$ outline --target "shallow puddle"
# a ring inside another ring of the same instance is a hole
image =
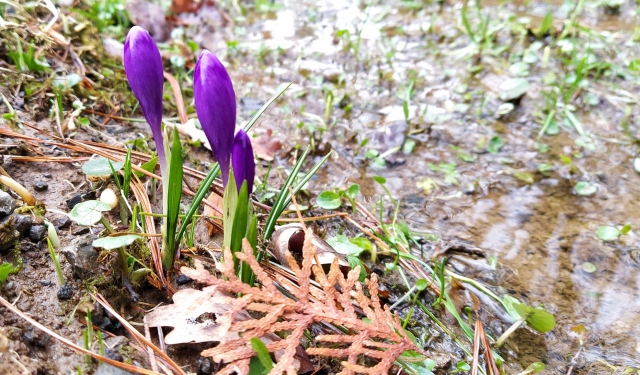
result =
[[[505,357],[524,368],[536,360],[547,364],[547,373],[567,373],[574,355],[580,352],[572,373],[608,373],[625,366],[640,367],[639,244],[633,230],[614,241],[601,241],[595,234],[600,225],[640,227],[640,178],[632,163],[637,151],[621,129],[625,105],[636,104],[634,84],[610,77],[583,89],[599,100],[576,114],[586,133],[592,136],[594,146],[586,149],[577,144],[578,129],[560,123],[560,135],[537,137],[543,122],[536,113],[544,104],[542,79],[547,72],[562,73],[561,57],[552,56],[548,68],[541,67],[542,50],[533,51],[538,61],[529,64],[529,92],[506,117],[494,114],[501,103],[496,87],[509,76],[509,55],[513,64],[535,39],[512,34],[530,22],[539,22],[551,8],[558,19],[569,18],[574,7],[563,2],[483,2],[483,14],[491,14],[496,26],[507,31],[497,32],[494,47],[502,42],[507,48],[495,56],[488,54],[481,57],[485,68],[475,75],[469,73],[474,54],[469,52],[470,41],[459,21],[461,3],[412,7],[413,2],[359,6],[338,2],[307,3],[286,1],[284,9],[256,19],[247,30],[267,40],[241,41],[239,45],[250,49],[271,48],[263,82],[267,88],[289,80],[295,84],[285,106],[271,112],[267,126],[292,145],[314,136],[318,145],[328,141],[335,153],[311,187],[316,192],[357,182],[372,211],[376,210],[378,199],[386,193],[369,177],[376,175],[385,176],[389,190],[402,201],[399,216],[418,232],[439,233],[443,246],[477,248],[486,258],[474,259],[455,252],[450,263],[456,272],[485,282],[499,295],[507,294],[554,313],[558,326],[544,336],[522,330],[501,350]],[[616,15],[588,2],[579,22],[598,31],[616,29],[612,39],[625,57],[638,49],[625,43],[634,31],[635,5],[625,4]],[[411,153],[389,152],[385,167],[365,154],[369,149],[381,154],[403,144],[405,134],[417,144]],[[573,186],[583,180],[598,188],[592,196],[578,196]],[[507,329],[508,323],[488,314],[487,326]],[[239,96],[266,97],[254,86],[240,90]],[[403,107],[403,93],[413,78],[411,101]],[[503,144],[491,153],[489,141],[498,135]],[[455,174],[447,174],[440,163],[454,163]],[[594,46],[598,58],[607,55],[607,46]],[[579,334],[584,329],[584,350],[580,349]],[[393,206],[386,202],[386,215],[393,216]],[[331,100],[329,116],[325,117],[327,99]],[[638,133],[634,117],[628,127]],[[582,96],[576,105],[587,107]]]

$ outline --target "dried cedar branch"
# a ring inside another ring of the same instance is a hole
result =
[[[327,276],[319,266],[312,264],[317,250],[313,240],[314,233],[306,229],[302,267],[298,267],[292,257],[287,257],[299,281],[298,286],[290,291],[298,301],[288,298],[275,287],[276,280],[264,271],[254,256],[252,248],[245,239],[242,252],[236,253],[237,258],[250,266],[263,287],[252,287],[241,282],[234,273],[232,254],[228,249],[224,251],[224,261],[216,265],[223,277],[219,278],[210,274],[196,259],[195,268],[182,267],[182,273],[199,282],[215,288],[226,297],[216,297],[216,303],[224,303],[227,311],[217,314],[216,326],[225,330],[216,347],[203,351],[202,355],[227,365],[220,373],[230,374],[235,372],[244,373],[251,357],[256,355],[250,343],[251,338],[261,338],[270,352],[275,354],[277,361],[270,374],[296,374],[299,364],[295,356],[305,331],[314,323],[327,323],[346,328],[350,335],[327,334],[316,337],[317,347],[305,349],[309,355],[322,356],[342,360],[342,374],[387,374],[394,362],[408,349],[427,355],[422,349],[417,347],[405,333],[397,316],[391,313],[388,306],[382,307],[377,294],[378,288],[377,275],[373,274],[365,283],[365,287],[358,281],[359,269],[352,270],[345,279],[336,259],[333,263]],[[319,300],[309,299],[310,279],[313,273],[326,294],[326,298]],[[276,333],[286,338],[279,341],[266,341],[264,335]],[[356,312],[355,304],[364,312],[370,322],[366,322]],[[259,314],[261,318],[246,318],[246,310]]]

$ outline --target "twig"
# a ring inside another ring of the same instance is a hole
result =
[[[149,346],[147,346],[147,351],[150,363],[153,370],[157,372],[158,371],[157,367],[157,363],[155,359],[155,354],[154,356],[153,349]],[[146,317],[146,315],[143,319],[145,336],[147,340],[151,341],[150,332]]]
[[[570,366],[566,374],[567,375],[571,375],[575,366],[577,362],[577,359],[581,353],[584,347],[585,346],[581,345],[580,346],[578,350],[572,359],[571,362]]]

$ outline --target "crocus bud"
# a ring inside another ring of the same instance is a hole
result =
[[[236,103],[234,89],[228,73],[221,63],[211,52],[204,50],[200,56],[196,65],[194,75],[194,97],[196,109],[201,126],[209,142],[214,156],[220,164],[222,175],[223,183],[226,187],[229,171],[231,154],[234,140],[236,113]]]
[[[232,158],[231,158],[234,175],[238,191],[239,192],[244,181],[246,181],[248,194],[251,194],[255,175],[255,164],[253,150],[250,140],[247,134],[243,129],[239,129],[236,134],[233,144]]]
[[[165,175],[166,161],[161,125],[163,109],[163,89],[164,81],[162,60],[157,46],[150,34],[144,29],[138,26],[134,26],[127,35],[124,48],[124,67],[129,84],[141,107],[143,113],[150,126],[155,143],[163,176]]]

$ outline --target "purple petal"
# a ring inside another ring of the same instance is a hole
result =
[[[233,145],[236,119],[236,101],[233,86],[227,71],[217,58],[210,51],[204,50],[200,56],[196,65],[194,76],[194,96],[196,109],[201,126],[209,142],[214,156],[219,163],[222,171],[223,183],[226,187],[228,176],[230,159]]]
[[[233,171],[238,189],[239,192],[243,182],[243,181],[247,181],[248,194],[251,194],[255,175],[255,164],[253,150],[250,140],[247,134],[243,129],[239,129],[234,139],[232,155],[232,163]]]
[[[157,45],[147,31],[138,26],[134,26],[127,35],[124,48],[124,62],[125,72],[131,88],[139,102],[144,115],[150,126],[154,138],[163,176],[166,166],[166,160],[161,125],[163,109],[163,89],[164,81],[162,60]]]

